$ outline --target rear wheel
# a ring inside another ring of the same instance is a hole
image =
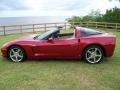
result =
[[[84,52],[83,56],[85,60],[89,63],[94,64],[98,63],[102,61],[104,56],[102,48],[96,45],[92,45],[88,47],[84,50]]]
[[[9,49],[8,53],[8,57],[11,61],[16,62],[20,62],[24,60],[25,58],[25,53],[23,49],[18,46],[13,46]]]

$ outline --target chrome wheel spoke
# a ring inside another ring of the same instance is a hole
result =
[[[92,52],[88,50],[87,54],[88,52],[88,54],[92,54]]]
[[[94,53],[96,54],[98,50],[96,47]]]
[[[11,55],[12,58],[16,56],[15,55]]]
[[[18,53],[18,57],[21,58],[24,56],[19,54]]]
[[[19,49],[18,48],[17,53],[20,53],[22,51]]]
[[[10,50],[13,52],[11,53],[15,53],[14,49]]]
[[[98,54],[94,56],[98,57],[101,57],[103,55]]]
[[[94,63],[95,62],[97,61],[95,56],[93,59]]]
[[[92,59],[94,57],[91,56],[86,59]]]
[[[18,56],[15,56],[16,61],[18,61]]]

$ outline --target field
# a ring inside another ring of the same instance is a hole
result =
[[[20,63],[15,63],[11,62],[4,58],[0,55],[0,90],[120,90],[120,32],[114,32],[107,30],[105,30],[105,31],[114,33],[117,37],[117,43],[115,52],[113,56],[114,57],[104,59],[104,60],[102,63],[93,65],[94,64],[90,64],[83,62],[85,61],[73,60],[28,60],[27,61]],[[0,36],[0,47],[6,42],[20,37],[26,35],[24,34],[16,34],[18,35]]]

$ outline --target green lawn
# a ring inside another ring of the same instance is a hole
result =
[[[82,61],[76,60],[40,60],[42,61],[34,60],[30,61],[28,60],[22,63],[14,63],[10,62],[6,59],[4,59],[0,54],[0,90],[120,90],[120,32],[111,32],[114,33],[117,37],[117,44],[115,52],[113,57],[104,59],[104,60],[102,63],[93,65],[94,64],[89,64]],[[25,35],[26,34],[17,34],[19,35],[0,36],[0,47],[6,42]]]

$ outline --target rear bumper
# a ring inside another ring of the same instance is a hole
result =
[[[2,55],[5,57],[7,57],[7,49],[5,48],[1,48]]]
[[[108,43],[109,44],[105,45],[106,57],[110,57],[113,56],[115,50],[116,42],[116,36],[112,35],[112,36],[113,37],[109,38]],[[106,41],[107,43],[107,40]]]
[[[107,54],[104,56],[109,57],[113,56],[115,49],[115,45],[107,45],[105,49],[106,53]]]

